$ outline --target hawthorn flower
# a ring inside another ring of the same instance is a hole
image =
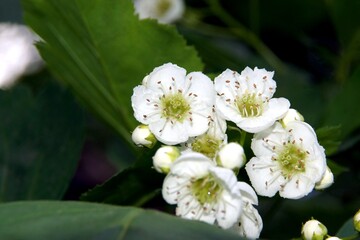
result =
[[[325,225],[324,225],[320,222],[317,220],[313,219],[308,221],[303,225],[302,230],[302,235],[303,239],[308,240],[322,240],[327,234],[327,229]]]
[[[227,69],[215,79],[215,89],[217,93],[216,102],[216,107],[226,120],[232,121],[241,129],[247,132],[254,133],[264,130],[274,124],[276,120],[280,119],[285,115],[291,105],[288,100],[284,98],[272,98],[273,95],[276,89],[276,83],[273,79],[274,72],[269,72],[264,69],[260,69],[256,68],[253,70],[247,67],[240,74],[234,71]]]
[[[297,199],[303,197],[312,191],[316,183],[322,179],[326,169],[326,159],[323,147],[319,145],[316,135],[311,126],[304,122],[296,121],[288,123],[285,128],[277,122],[270,128],[254,135],[252,142],[251,147],[255,155],[246,165],[246,171],[255,190],[259,195],[273,197],[278,191],[280,195],[285,198]]]
[[[234,142],[230,142],[232,143],[225,144],[219,151],[216,157],[216,161],[219,166],[222,166],[226,168],[231,169],[237,172],[245,163],[246,159],[243,147],[239,144]]]
[[[0,89],[5,89],[9,88],[16,83],[16,81],[25,75],[31,74],[41,69],[43,62],[34,44],[35,42],[40,40],[30,29],[23,25],[7,23],[0,23]]]
[[[145,146],[149,148],[152,148],[156,143],[157,142],[155,137],[151,132],[149,129],[149,127],[145,125],[138,125],[134,130],[132,134],[132,139],[135,144],[140,147]]]
[[[194,152],[185,152],[174,162],[169,173],[164,180],[162,191],[163,198],[170,204],[177,204],[176,215],[188,219],[198,220],[212,224],[216,224],[225,229],[232,227],[237,222],[241,215],[243,206],[242,193],[238,187],[241,186],[245,196],[250,187],[245,183],[239,184],[234,173],[229,169],[216,166],[214,162],[202,154]],[[252,195],[251,191],[248,195]]]
[[[142,85],[135,87],[131,99],[135,118],[143,124],[148,125],[150,130],[158,140],[167,145],[175,145],[187,141],[189,137],[194,137],[205,133],[208,129],[215,97],[215,93],[212,81],[205,75],[199,72],[192,72],[186,75],[186,70],[174,64],[168,63],[154,69],[149,75],[144,78]]]
[[[161,23],[166,24],[174,22],[182,17],[185,9],[185,5],[183,0],[134,0],[135,10],[138,15],[140,19],[147,19],[145,18],[157,19]]]
[[[154,167],[158,172],[167,174],[170,170],[170,168],[173,162],[180,156],[180,152],[178,148],[174,146],[164,146],[158,149],[153,157],[153,165]]]

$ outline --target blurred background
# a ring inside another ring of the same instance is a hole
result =
[[[189,44],[195,47],[205,65],[205,72],[212,77],[228,68],[239,72],[247,66],[263,68],[275,72],[274,79],[278,82],[276,95],[288,98],[292,104],[318,132],[320,143],[327,146],[327,156],[331,160],[330,167],[336,176],[334,185],[322,192],[315,192],[302,200],[287,200],[276,197],[271,199],[260,198],[259,212],[266,223],[261,236],[277,239],[295,237],[293,233],[300,232],[301,224],[313,217],[324,223],[331,234],[335,234],[344,222],[351,217],[360,206],[360,112],[358,107],[360,100],[360,0],[325,0],[321,1],[305,0],[286,1],[282,0],[229,0],[225,1],[207,0],[187,0],[185,15],[174,24]],[[131,165],[136,156],[110,128],[80,105],[78,100],[74,100],[77,106],[75,111],[79,111],[85,119],[84,133],[85,143],[81,150],[81,155],[75,174],[65,192],[65,200],[78,199],[80,195],[97,184],[101,184],[115,174]],[[0,0],[0,22],[9,22],[24,23],[19,0]],[[153,199],[146,203],[145,207],[163,209],[165,204],[159,194]],[[45,70],[38,75],[48,77],[49,73]],[[31,85],[36,76],[31,76],[28,81]],[[246,174],[241,174],[240,178],[247,179]],[[0,108],[5,109],[4,103],[0,102]],[[68,97],[74,99],[72,95],[66,93]]]

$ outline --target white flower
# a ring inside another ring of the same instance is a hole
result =
[[[25,26],[16,24],[2,23],[0,25],[0,89],[5,89],[9,88],[16,83],[16,81],[25,75],[37,72],[43,65],[43,62],[37,50],[34,45],[35,42],[41,40]]]
[[[170,170],[170,168],[173,162],[180,156],[180,152],[178,148],[173,146],[164,146],[158,149],[153,157],[153,165],[154,167],[158,172],[167,174]]]
[[[251,147],[255,155],[246,165],[246,170],[253,187],[259,195],[271,197],[278,193],[285,198],[297,199],[306,195],[312,191],[316,183],[320,181],[326,169],[326,159],[323,147],[319,145],[314,131],[311,126],[304,122],[296,121],[287,124],[285,129],[281,124],[277,122],[270,128],[254,135],[252,142]]]
[[[288,110],[285,116],[281,119],[281,124],[282,122],[283,126],[286,126],[289,122],[296,121],[304,121],[304,117],[296,110],[291,108],[291,109]]]
[[[243,237],[250,239],[254,239],[259,238],[261,232],[263,227],[262,219],[257,210],[253,205],[258,205],[258,199],[256,194],[254,190],[246,183],[238,182],[238,186],[241,194],[243,203],[242,212],[238,221],[232,228],[234,230],[238,233]]]
[[[327,228],[320,222],[317,220],[313,219],[308,221],[303,225],[302,229],[302,233],[303,239],[308,240],[323,240],[324,238],[327,234]]]
[[[205,133],[208,129],[213,106],[214,102],[215,94],[212,81],[205,75],[199,72],[193,72],[186,75],[186,70],[174,64],[168,63],[154,69],[145,79],[142,85],[135,87],[131,100],[135,118],[140,122],[149,126],[150,130],[158,140],[168,145],[175,145],[187,141],[189,137],[194,137]]]
[[[272,98],[273,95],[276,89],[276,82],[272,79],[274,74],[273,72],[269,72],[264,69],[260,69],[256,68],[253,70],[247,67],[240,74],[234,71],[227,69],[222,74],[215,78],[215,89],[217,92],[216,103],[216,107],[226,120],[234,122],[239,128],[251,133],[255,133],[263,130],[273,125],[276,120],[280,119],[285,115],[289,108],[290,104],[288,100],[284,98]]]
[[[211,159],[214,159],[217,153],[222,145],[227,143],[226,127],[227,129],[226,121],[217,114],[213,106],[211,117],[208,117],[209,121],[208,126],[209,124],[209,129],[203,134],[199,136],[191,138],[184,144],[185,150],[190,149],[193,151],[198,152],[203,154]]]
[[[246,158],[245,156],[243,147],[239,144],[234,142],[231,142],[221,147],[221,148],[216,157],[216,161],[218,165],[223,167],[237,171],[245,164]]]
[[[330,168],[327,165],[326,170],[322,178],[319,182],[316,183],[315,188],[317,190],[321,190],[327,188],[333,184],[334,182],[334,176]]]
[[[335,236],[330,236],[332,237],[328,237],[324,240],[340,240],[342,239]]]
[[[154,135],[152,134],[147,125],[138,125],[134,130],[132,134],[132,139],[135,144],[140,147],[145,146],[149,148],[152,148],[156,143],[156,139]]]
[[[356,230],[356,231],[360,232],[360,210],[358,210],[356,214],[355,214],[353,219],[354,227]]]
[[[174,22],[182,17],[185,9],[185,5],[183,0],[134,0],[135,10],[138,15],[140,19],[147,19],[145,18],[157,19],[161,23],[165,24]]]
[[[216,224],[225,229],[232,227],[240,217],[242,209],[242,196],[239,190],[236,176],[231,170],[215,166],[214,162],[202,154],[194,152],[186,152],[181,155],[171,167],[171,171],[166,177],[164,181],[162,190],[163,198],[170,204],[177,204],[176,215],[183,218],[203,221],[212,224]]]

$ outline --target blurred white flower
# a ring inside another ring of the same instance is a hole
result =
[[[212,224],[216,224],[225,229],[232,227],[237,222],[241,215],[243,206],[242,193],[239,188],[239,184],[235,175],[231,170],[216,166],[214,162],[202,154],[194,152],[184,152],[173,164],[169,173],[164,180],[162,191],[163,197],[169,204],[177,204],[176,215],[183,218],[203,221]],[[247,195],[247,190],[252,188],[243,182],[240,186],[247,185],[247,188],[241,188]]]
[[[321,190],[327,188],[333,184],[334,182],[334,176],[330,168],[327,165],[326,170],[322,178],[319,182],[316,183],[315,188],[317,190]]]
[[[223,115],[225,119],[233,122],[241,129],[247,132],[254,133],[264,130],[274,124],[275,121],[284,117],[289,108],[290,104],[288,100],[284,98],[272,98],[273,95],[276,89],[276,82],[272,79],[274,74],[273,72],[269,72],[264,69],[255,68],[254,70],[247,67],[240,74],[234,71],[227,69],[215,79],[215,90],[217,91],[216,104],[217,110]]]
[[[140,19],[147,19],[145,18],[157,19],[161,23],[166,24],[174,22],[182,17],[185,9],[185,5],[183,0],[134,0],[135,10],[138,15]]]
[[[360,209],[359,209],[356,214],[355,214],[353,219],[354,227],[356,230],[356,231],[360,232]]]
[[[327,228],[320,222],[317,220],[313,219],[308,221],[303,225],[301,233],[304,240],[323,240],[324,238],[327,234]]]
[[[23,25],[8,23],[0,23],[0,89],[7,89],[14,85],[22,76],[34,73],[41,69],[43,65],[43,62],[34,44],[35,42],[41,40],[30,29]]]
[[[246,170],[253,187],[259,195],[271,197],[278,193],[285,198],[297,199],[306,195],[312,191],[316,183],[322,179],[326,169],[326,159],[323,147],[319,145],[316,135],[311,126],[304,122],[296,121],[288,123],[285,128],[277,122],[270,128],[254,135],[252,142],[251,147],[255,155],[246,165]]]
[[[216,161],[218,165],[226,168],[231,169],[237,172],[245,163],[246,159],[243,147],[240,144],[233,142],[223,145],[216,156]]]
[[[167,174],[170,170],[170,168],[173,162],[180,156],[180,152],[178,148],[173,146],[164,146],[158,149],[153,157],[153,165],[154,167],[158,172]]]
[[[343,240],[341,238],[334,236],[329,237],[325,238],[325,240]]]
[[[144,146],[150,148],[151,148],[155,145],[157,141],[155,137],[147,125],[138,125],[134,130],[132,134],[132,139],[135,144],[140,147]]]
[[[150,130],[158,140],[167,145],[173,145],[186,142],[189,137],[194,137],[205,133],[208,129],[214,103],[215,93],[212,81],[207,76],[200,72],[193,72],[186,75],[186,70],[174,64],[168,63],[156,68],[143,80],[143,84],[135,87],[131,100],[135,118],[140,122],[149,126]]]
[[[288,110],[286,114],[281,120],[280,122],[285,126],[290,122],[295,121],[304,121],[304,117],[296,110],[291,108],[291,109]]]

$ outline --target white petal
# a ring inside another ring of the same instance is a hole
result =
[[[212,175],[217,181],[217,182],[221,184],[222,187],[226,189],[228,192],[237,197],[241,197],[241,195],[236,186],[237,186],[237,179],[233,171],[232,170],[220,167],[215,167],[215,166],[209,168],[209,171]]]
[[[165,201],[170,204],[176,204],[178,201],[178,193],[180,189],[181,191],[182,185],[183,185],[189,180],[172,174],[168,174],[165,178],[163,183],[162,190],[162,195]]]
[[[262,219],[258,212],[251,204],[247,204],[242,214],[241,214],[239,223],[240,225],[238,228],[240,235],[249,239],[254,239],[259,238],[263,225]]]
[[[211,109],[211,108],[204,109],[203,111],[199,110],[194,107],[192,107],[191,121],[190,118],[185,120],[188,122],[188,123],[185,130],[184,128],[183,131],[186,131],[190,137],[193,137],[198,136],[204,133],[208,130],[209,126],[209,124],[208,126],[209,120],[207,116],[209,116]]]
[[[278,120],[284,117],[289,109],[290,105],[290,103],[288,99],[284,98],[273,98],[269,100],[268,105],[266,110],[264,111],[263,116],[277,120]]]
[[[221,195],[221,199],[220,199],[218,204],[219,204],[218,210],[216,218],[219,226],[225,229],[229,228],[235,224],[239,218],[242,211],[242,202],[240,198],[237,198],[233,195],[226,191],[223,191]]]
[[[251,68],[247,67],[241,72],[241,77],[246,80],[243,82],[239,82],[242,84],[246,84],[249,93],[261,93],[263,98],[265,99],[266,98],[270,99],[273,95],[276,90],[276,82],[271,78],[273,78],[274,72],[270,72],[265,70],[266,69],[258,69],[256,66],[253,71]]]
[[[196,178],[200,178],[203,176],[207,175],[209,173],[209,169],[210,167],[215,165],[216,164],[202,154],[196,152],[188,151],[181,154],[181,155],[173,164],[171,167],[171,173],[181,176],[189,178],[195,177]]]
[[[247,132],[252,133],[256,133],[264,130],[268,128],[273,125],[276,120],[274,119],[263,116],[261,116],[257,117],[245,118],[242,119],[238,122],[236,122],[236,125],[241,129]]]
[[[264,196],[271,197],[275,195],[277,191],[281,190],[281,187],[286,181],[279,170],[278,163],[272,160],[270,156],[265,156],[263,157],[254,157],[247,163],[245,168],[251,182],[251,184],[257,193],[258,194]]]
[[[243,201],[245,202],[249,202],[256,205],[258,204],[258,198],[255,192],[252,187],[248,184],[244,182],[237,182],[237,186],[240,191],[242,198]]]
[[[212,107],[214,105],[215,101],[215,91],[213,83],[209,77],[208,77],[204,74],[200,72],[190,72],[186,77],[187,84],[189,84],[189,88],[184,92],[184,95],[188,95],[188,94],[192,93],[192,99],[195,101],[201,101],[202,104],[206,104],[208,107]],[[197,97],[194,96],[195,93]]]
[[[222,96],[216,96],[215,100],[215,104],[216,110],[221,116],[227,120],[237,123],[243,120],[244,119],[241,115],[237,107],[232,104],[231,105],[226,102],[226,99],[230,99],[230,102],[233,102],[233,99],[221,97]]]
[[[279,191],[280,196],[291,199],[298,199],[303,197],[310,193],[313,189],[315,184],[311,177],[310,178],[302,174],[298,174],[298,175],[292,177],[290,181],[289,181],[285,184],[284,188]]]
[[[235,83],[235,82],[239,80],[240,76],[238,73],[229,69],[227,69],[214,79],[214,85],[216,92],[226,97],[225,98],[225,99],[229,98],[233,100],[236,96],[234,95]]]

